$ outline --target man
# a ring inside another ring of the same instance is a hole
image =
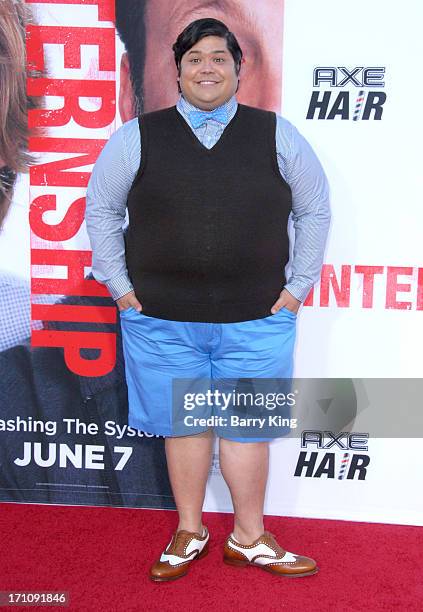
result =
[[[288,122],[272,113],[238,104],[235,97],[241,77],[242,52],[236,38],[221,21],[205,18],[193,22],[182,31],[173,47],[181,96],[176,106],[144,115],[123,125],[111,138],[96,163],[88,189],[86,219],[93,252],[93,273],[97,280],[106,283],[120,310],[129,398],[129,424],[153,433],[165,435],[168,470],[179,515],[178,529],[160,559],[151,567],[151,579],[161,581],[185,576],[192,561],[207,554],[209,533],[200,520],[213,442],[211,429],[192,435],[174,436],[172,418],[172,380],[179,378],[291,378],[296,312],[319,274],[329,220],[327,185],[321,166],[306,142]],[[314,560],[284,551],[263,525],[263,504],[268,471],[268,441],[220,435],[220,465],[234,504],[234,530],[225,543],[224,561],[241,566],[251,563],[279,575],[306,576],[318,571]],[[292,207],[296,232],[291,277],[287,283],[283,274],[290,250],[285,226]],[[125,244],[122,227],[128,206],[129,228]]]

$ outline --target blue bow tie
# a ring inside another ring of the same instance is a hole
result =
[[[223,124],[228,124],[228,114],[225,109],[220,107],[210,112],[202,111],[193,111],[189,112],[188,117],[191,124],[193,128],[197,128],[204,124],[208,119],[213,119]]]

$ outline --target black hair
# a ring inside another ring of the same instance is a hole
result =
[[[136,101],[136,107],[134,110],[137,115],[143,111],[143,78],[145,62],[145,8],[147,0],[115,0],[116,28],[120,38],[125,47],[128,57],[130,72],[130,77]]]
[[[227,46],[234,60],[236,73],[238,75],[240,70],[243,53],[235,36],[222,21],[212,18],[202,18],[190,23],[179,35],[172,48],[174,52],[175,62],[180,75],[180,69],[182,56],[200,40],[208,36],[215,36],[220,37],[226,40]]]

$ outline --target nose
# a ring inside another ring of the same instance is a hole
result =
[[[202,63],[201,68],[201,72],[208,73],[213,72],[214,68],[214,65],[211,58],[205,58]]]

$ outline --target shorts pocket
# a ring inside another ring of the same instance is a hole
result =
[[[119,314],[120,316],[125,318],[134,315],[139,315],[142,313],[138,313],[138,311],[133,307],[131,306],[123,310],[119,310]]]
[[[131,310],[133,310],[133,307],[131,306],[125,309],[121,310],[119,310],[119,312],[120,314],[125,313]]]
[[[285,307],[282,307],[281,310],[282,311],[294,319],[298,318],[297,317],[297,314],[290,310]]]

